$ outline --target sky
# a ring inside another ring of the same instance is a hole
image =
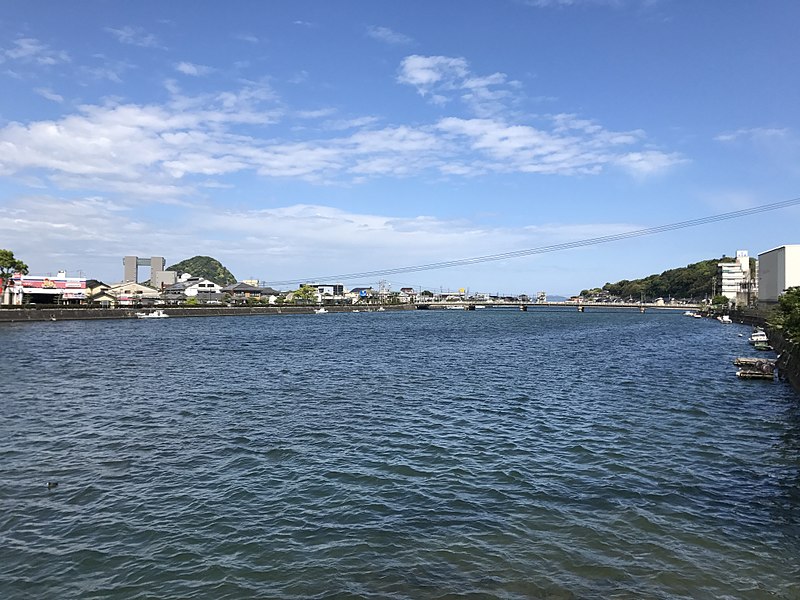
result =
[[[233,0],[229,2],[86,0],[80,2],[7,0],[0,5],[0,241],[38,275],[62,270],[112,283],[122,279],[122,256],[165,256],[168,265],[199,254],[217,258],[237,276],[293,290],[302,281],[430,289],[562,295],[745,250],[754,255],[784,244],[800,243],[800,206],[615,242],[464,266],[381,275],[380,271],[552,246],[633,231],[800,198],[800,4],[794,0],[759,2],[740,0],[405,0],[401,2],[297,0]]]

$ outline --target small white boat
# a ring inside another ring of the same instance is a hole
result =
[[[765,332],[761,330],[757,330],[759,331],[754,331],[751,335],[748,340],[749,343],[754,345],[757,343],[768,343],[768,338]]]
[[[729,316],[727,315],[722,315],[717,317],[717,319],[720,323],[725,324],[731,324],[733,323]]]
[[[137,318],[142,319],[168,318],[166,317],[170,316],[162,310],[155,310],[155,311],[148,313],[143,312],[139,312],[135,313]]]
[[[383,312],[385,311],[384,306],[383,308],[382,306],[377,309],[377,312]]]
[[[330,311],[328,311],[323,307],[314,310],[315,314],[326,314]]]

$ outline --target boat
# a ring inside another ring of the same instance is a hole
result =
[[[698,319],[703,317],[703,316],[700,312],[696,312],[694,313],[693,313],[692,317]]]
[[[377,309],[377,312],[383,312],[385,311],[384,306],[383,308],[382,306]]]
[[[325,314],[329,312],[324,307],[320,307],[320,308],[314,310],[315,314]]]
[[[164,312],[165,311],[159,309],[149,313],[139,312],[135,313],[136,317],[140,319],[148,319],[163,318],[167,318],[169,315]]]
[[[732,321],[728,315],[721,315],[717,317],[718,321],[723,324],[732,324],[733,321]]]
[[[686,311],[683,313],[685,317],[686,316],[693,317],[695,313],[693,312],[695,311]]]
[[[755,350],[764,351],[772,351],[773,347],[766,341],[759,341],[754,343],[754,346]]]
[[[748,339],[749,343],[754,345],[758,343],[768,343],[768,338],[765,332],[761,330],[755,330]]]

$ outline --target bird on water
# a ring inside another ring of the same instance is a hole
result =
[[[48,482],[47,485],[48,490],[56,488],[58,486],[58,482]]]

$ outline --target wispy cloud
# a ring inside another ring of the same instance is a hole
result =
[[[257,44],[261,41],[256,35],[246,33],[235,34],[234,38],[238,40],[253,44]]]
[[[54,102],[61,103],[64,101],[64,98],[60,95],[47,88],[36,88],[34,91],[39,95],[45,98]]]
[[[113,35],[121,43],[147,48],[162,48],[155,35],[146,32],[140,27],[125,26],[120,28],[106,27],[105,31]]]
[[[378,41],[391,45],[409,45],[414,43],[414,40],[410,37],[401,33],[396,32],[387,27],[379,26],[369,26],[367,29],[367,36]]]
[[[487,75],[476,75],[471,72],[469,64],[464,58],[456,57],[411,55],[402,60],[396,81],[415,87],[418,93],[437,105],[444,105],[455,99],[460,100],[477,115],[483,117],[494,115],[505,109],[513,97],[513,90],[518,87],[518,82],[510,81],[504,73],[495,73]]]
[[[714,139],[721,142],[732,142],[742,140],[761,140],[781,138],[786,138],[789,134],[789,130],[784,128],[742,128],[737,130],[718,134]]]
[[[174,65],[174,68],[181,73],[191,76],[204,76],[214,72],[213,68],[208,66],[196,64],[188,62],[179,62]]]
[[[23,37],[15,40],[12,47],[5,49],[0,49],[0,63],[10,61],[47,66],[70,62],[70,58],[67,52],[59,50],[52,50],[45,44],[34,38]]]

